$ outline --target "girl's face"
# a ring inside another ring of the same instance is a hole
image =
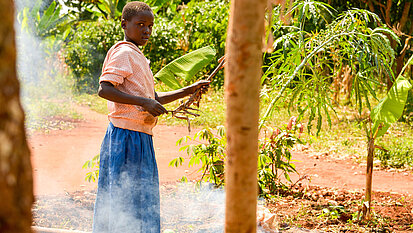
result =
[[[137,15],[133,16],[129,21],[127,20],[122,20],[121,24],[124,31],[125,36],[125,40],[133,43],[138,46],[142,46],[146,44],[149,39],[151,35],[152,29],[154,22],[154,17],[151,11],[144,11],[142,12],[141,12]]]

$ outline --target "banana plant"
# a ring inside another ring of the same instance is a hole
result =
[[[187,82],[206,65],[213,59],[216,53],[215,49],[211,46],[207,46],[194,51],[193,51],[178,58],[169,63],[153,76],[160,80],[164,83],[169,87],[173,89],[178,89],[183,87],[182,82],[186,81]]]
[[[126,0],[101,0],[96,5],[99,10],[105,17],[106,18],[120,18],[122,14],[122,10],[126,3]]]
[[[32,9],[26,7],[19,13],[18,18],[21,24],[23,30],[29,31],[35,35],[43,38],[58,34],[65,34],[61,32],[65,31],[69,27],[64,23],[68,16],[61,14],[62,7],[55,2],[57,1],[53,1],[44,12],[41,12],[42,1],[38,0]]]
[[[375,146],[375,140],[386,133],[391,124],[397,122],[401,116],[407,100],[408,93],[412,86],[408,79],[404,75],[404,71],[409,65],[413,65],[413,55],[405,65],[386,96],[372,109],[368,122],[365,126],[368,144],[367,159],[366,186],[365,195],[365,199],[363,203],[362,214],[362,220],[369,220],[371,216],[372,185],[373,162]]]

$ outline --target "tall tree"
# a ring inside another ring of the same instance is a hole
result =
[[[256,232],[257,180],[258,133],[259,105],[259,93],[262,58],[262,47],[264,31],[264,15],[266,0],[233,0],[231,3],[226,52],[228,61],[225,71],[225,92],[227,108],[226,113],[227,140],[226,191],[226,206],[225,233],[239,233]]]
[[[33,194],[32,173],[29,149],[27,145],[24,124],[24,113],[20,103],[19,84],[16,71],[16,51],[14,27],[14,4],[12,0],[2,0],[0,3],[0,14],[2,17],[2,21],[0,25],[0,126],[0,226],[0,232],[5,233],[22,233],[31,232],[30,226],[32,222],[31,209],[33,201]]]

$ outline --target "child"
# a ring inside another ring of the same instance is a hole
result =
[[[154,22],[154,16],[150,7],[142,2],[130,2],[123,8],[121,25],[124,31],[125,41],[118,42],[108,52],[103,65],[100,81],[99,96],[108,100],[109,118],[109,125],[101,147],[98,187],[94,213],[93,233],[160,233],[159,180],[152,139],[152,129],[156,124],[158,116],[168,112],[162,105],[194,93],[199,88],[204,91],[209,85],[209,81],[200,81],[194,84],[176,91],[161,93],[155,93],[153,76],[148,61],[138,47],[146,44],[150,36]]]

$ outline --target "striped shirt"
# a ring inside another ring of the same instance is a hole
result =
[[[100,78],[100,82],[105,81],[112,83],[119,91],[132,95],[155,99],[154,84],[154,78],[149,66],[149,62],[137,46],[130,42],[122,41],[115,44],[108,52],[104,61]],[[108,118],[113,125],[117,127],[145,133],[153,135],[152,130],[158,119],[141,107],[136,105],[124,104],[108,101],[108,109],[109,111]]]

